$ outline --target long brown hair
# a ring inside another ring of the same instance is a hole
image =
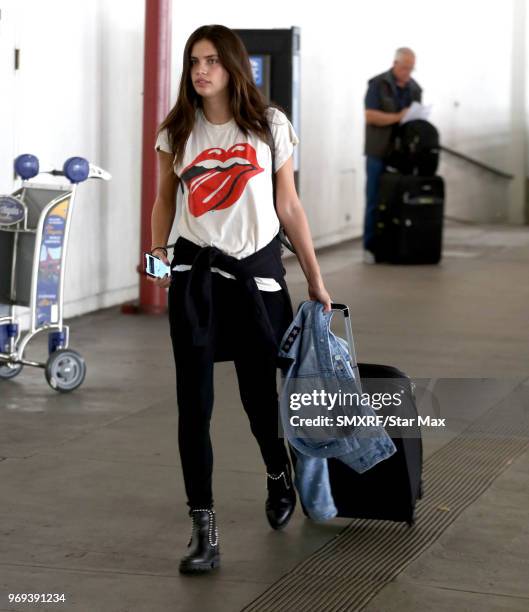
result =
[[[169,143],[175,157],[173,164],[177,165],[182,161],[186,144],[195,122],[195,109],[202,106],[202,98],[194,89],[191,78],[191,67],[190,56],[194,44],[201,40],[208,40],[215,46],[221,63],[229,74],[229,104],[234,120],[245,135],[253,131],[266,142],[268,137],[265,111],[268,105],[254,82],[248,53],[241,39],[233,30],[221,25],[206,25],[200,27],[191,34],[186,43],[183,55],[183,69],[176,103],[159,127],[157,134],[167,127]]]

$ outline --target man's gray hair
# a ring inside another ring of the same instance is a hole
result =
[[[411,55],[415,58],[415,54],[414,52],[411,48],[407,47],[401,47],[396,50],[394,59],[397,61],[401,60],[404,55]]]

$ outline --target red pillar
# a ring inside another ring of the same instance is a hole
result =
[[[158,173],[157,153],[154,148],[157,128],[169,111],[171,61],[171,0],[146,0],[144,54],[143,103],[141,193],[140,261],[137,271],[144,270],[144,251],[149,252],[151,247],[151,214],[157,191]],[[139,304],[133,307],[125,306],[122,310],[126,312],[139,312],[151,314],[165,313],[167,306],[167,290],[156,286],[140,272],[139,295]]]

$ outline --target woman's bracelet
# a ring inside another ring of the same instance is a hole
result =
[[[164,251],[166,257],[167,257],[168,253],[167,249],[165,247],[161,246],[157,246],[157,247],[152,248],[150,252],[152,254],[155,250],[160,249]]]

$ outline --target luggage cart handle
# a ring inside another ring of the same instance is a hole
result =
[[[88,179],[92,179],[111,180],[111,174],[95,164],[89,163],[89,173],[87,177]],[[44,170],[41,172],[55,176],[66,176],[64,170],[54,169],[49,170]]]
[[[349,309],[347,305],[345,304],[331,302],[331,310],[339,310],[343,313],[346,331],[347,339],[349,345],[352,363],[351,364],[352,368],[353,367],[357,366],[357,360],[356,353],[353,336]]]

